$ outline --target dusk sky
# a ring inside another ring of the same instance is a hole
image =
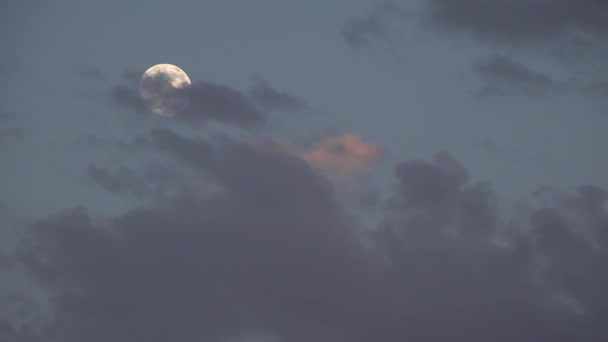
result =
[[[608,341],[608,1],[604,0],[307,0],[139,1],[131,0],[0,0],[0,342],[271,342]],[[174,91],[187,105],[174,116],[160,116],[140,94],[141,77],[148,68],[161,63],[175,64],[186,72],[192,84]]]

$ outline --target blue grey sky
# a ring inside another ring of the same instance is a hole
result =
[[[0,334],[13,341],[78,341],[93,335],[100,341],[168,340],[201,341],[273,341],[388,341],[399,340],[438,341],[454,335],[463,340],[494,340],[492,331],[501,333],[505,340],[537,341],[560,336],[595,342],[607,336],[594,322],[605,322],[608,300],[601,287],[608,284],[600,265],[607,260],[608,116],[608,6],[596,0],[455,1],[451,0],[247,1],[8,0],[0,3],[0,170],[0,278],[10,279],[0,290]],[[144,108],[136,94],[138,78],[148,67],[167,62],[181,67],[191,78],[190,109],[172,118],[160,118]],[[497,289],[482,293],[470,290],[476,284]],[[136,289],[156,283],[138,299]],[[519,311],[527,313],[514,321],[507,319]],[[198,308],[211,300],[218,307]],[[451,322],[461,311],[471,314]],[[139,278],[128,268],[143,269]],[[94,284],[106,278],[107,289]],[[482,314],[490,304],[503,305]],[[195,249],[188,258],[178,252]],[[216,323],[197,326],[199,319]],[[111,268],[123,259],[125,266]]]

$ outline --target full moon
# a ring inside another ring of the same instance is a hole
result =
[[[139,89],[140,95],[147,104],[152,112],[160,116],[171,117],[175,115],[186,108],[188,104],[188,99],[179,91],[189,86],[191,82],[187,74],[180,68],[171,64],[159,64],[151,67],[142,75],[140,82]]]

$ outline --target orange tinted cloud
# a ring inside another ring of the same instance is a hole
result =
[[[349,172],[357,170],[365,166],[379,157],[381,153],[379,148],[373,144],[368,144],[362,141],[358,135],[354,134],[347,134],[337,137],[325,137],[319,141],[313,150],[300,152],[300,156],[305,160],[316,167],[328,169],[333,169],[344,172]]]

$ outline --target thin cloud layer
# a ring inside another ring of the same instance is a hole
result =
[[[249,91],[249,95],[253,102],[263,108],[270,110],[285,110],[289,111],[296,110],[304,110],[309,108],[309,105],[303,100],[289,93],[277,90],[270,85],[263,77],[256,77],[254,80],[254,84]]]
[[[161,164],[154,164],[144,165],[137,169],[123,165],[115,168],[106,168],[93,163],[86,168],[86,172],[90,180],[101,188],[115,195],[122,195],[133,196],[137,198],[142,198],[152,194],[156,194],[173,184],[178,177],[174,169]],[[162,139],[156,139],[156,143]],[[168,145],[163,148],[170,148]]]
[[[92,180],[106,190],[112,193],[131,193],[139,197],[147,191],[146,183],[135,174],[133,170],[125,167],[122,167],[115,170],[107,170],[92,163],[87,169],[88,174]]]
[[[480,96],[507,95],[517,95],[519,94],[534,97],[540,96],[558,88],[557,83],[544,73],[534,70],[503,55],[496,54],[475,62],[473,68],[481,77],[484,83],[482,88],[475,93]]]
[[[261,149],[246,143],[226,140],[210,142],[165,130],[150,133],[149,143],[167,147],[158,152],[176,159],[176,166],[203,172],[220,191],[210,193],[192,185],[150,206],[137,208],[109,220],[95,221],[82,206],[35,221],[15,260],[29,271],[30,280],[48,291],[53,311],[52,324],[42,331],[39,341],[89,341],[246,340],[249,335],[269,335],[277,341],[443,341],[447,339],[507,341],[571,340],[602,341],[607,337],[603,323],[608,306],[604,291],[608,283],[603,267],[608,260],[608,232],[607,190],[586,185],[573,195],[542,189],[537,195],[540,205],[527,207],[509,226],[499,218],[499,199],[489,183],[471,181],[466,169],[447,152],[438,153],[432,161],[406,160],[395,167],[395,184],[379,229],[368,235],[359,235],[357,224],[335,196],[330,182],[297,156],[280,149]],[[360,147],[360,140],[350,137],[320,144],[333,145],[336,141]],[[8,325],[5,333],[16,337],[20,332]]]
[[[352,17],[347,20],[342,29],[342,34],[344,39],[351,48],[356,49],[368,47],[378,40],[386,41],[393,44],[397,39],[395,24],[406,19],[408,17],[406,12],[399,6],[393,3],[386,2],[375,6],[367,15],[359,17]]]

